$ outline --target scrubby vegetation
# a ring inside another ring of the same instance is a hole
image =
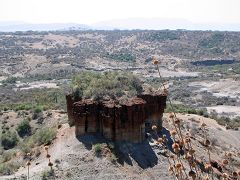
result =
[[[172,149],[169,148],[169,139],[166,134],[164,134],[157,138],[157,144],[161,144],[165,149],[165,153],[168,160],[169,167],[168,170],[170,174],[175,179],[188,179],[190,178],[194,180],[197,179],[210,179],[214,180],[214,173],[215,173],[213,168],[216,168],[212,160],[211,150],[214,143],[209,138],[207,128],[207,124],[202,121],[200,129],[204,135],[204,140],[202,140],[203,150],[207,153],[208,157],[207,162],[201,164],[197,158],[197,154],[192,142],[193,133],[189,131],[183,133],[182,119],[180,119],[176,113],[178,110],[183,111],[197,112],[185,107],[173,105],[172,102],[171,97],[168,97],[169,107],[167,108],[173,111],[169,113],[168,120],[169,125],[170,129],[170,134],[172,142]],[[228,171],[231,174],[225,173],[226,169],[222,169],[227,165],[233,162],[233,152],[225,153],[225,159],[221,162],[223,162],[218,169],[222,174],[218,178],[226,179],[233,176],[235,180],[238,177],[238,173],[232,168]],[[154,64],[157,65],[158,71],[159,71],[158,61],[154,60]],[[154,124],[151,129],[154,131],[158,128]],[[162,80],[160,73],[159,74],[159,79]],[[187,164],[184,164],[183,161],[186,161]],[[180,157],[184,154],[184,158]],[[187,170],[186,166],[189,166],[188,170]],[[208,173],[205,177],[204,173]],[[165,88],[164,84],[160,84],[164,87]]]
[[[8,161],[12,159],[11,158],[15,157],[16,155],[16,150],[12,149],[11,150],[5,151],[0,150],[0,163],[3,163]]]
[[[207,110],[208,109],[203,108],[199,108],[197,109],[186,105],[180,104],[172,104],[172,107],[171,107],[169,103],[168,103],[166,108],[165,111],[167,113],[172,112],[172,108],[173,107],[175,112],[178,113],[196,114],[202,116],[207,117],[209,116]]]
[[[238,62],[230,64],[220,64],[209,66],[204,66],[206,65],[200,66],[193,66],[193,69],[206,73],[220,73],[220,74],[228,76],[229,75],[235,75],[240,74],[240,63]]]
[[[101,153],[104,147],[102,144],[98,144],[94,145],[94,151],[97,156],[99,156]]]
[[[19,163],[15,162],[10,162],[12,163],[6,163],[0,164],[0,174],[5,175],[9,175],[16,171],[21,165]]]
[[[114,143],[113,143],[107,142],[109,143],[100,143],[94,144],[93,148],[94,150],[94,154],[98,157],[103,157],[101,156],[108,157],[109,159],[112,163],[116,163],[118,160],[117,155],[116,157],[117,152],[117,148],[116,148]]]
[[[0,78],[6,79],[0,82],[0,112],[1,132],[0,137],[1,141],[0,154],[0,174],[12,174],[21,164],[10,160],[16,156],[19,147],[25,156],[28,152],[39,151],[38,146],[51,143],[56,136],[56,128],[46,127],[44,119],[53,115],[53,110],[66,109],[65,94],[70,92],[69,88],[69,79],[74,75],[72,82],[72,88],[75,98],[114,99],[121,97],[130,97],[140,94],[143,90],[141,81],[134,74],[123,72],[108,72],[104,73],[82,72],[83,69],[90,69],[105,70],[109,67],[120,69],[119,64],[127,65],[126,67],[139,73],[143,68],[147,76],[143,79],[146,83],[150,83],[151,87],[158,88],[160,80],[152,77],[157,71],[151,67],[153,53],[170,59],[162,65],[169,70],[178,71],[178,67],[195,72],[204,72],[197,77],[172,77],[168,78],[170,86],[169,93],[174,102],[173,107],[175,112],[195,114],[215,119],[218,123],[232,129],[237,129],[240,125],[239,117],[231,119],[226,116],[221,117],[216,113],[208,113],[205,107],[210,106],[224,105],[239,106],[239,99],[230,97],[217,97],[207,91],[197,92],[198,88],[189,86],[190,82],[210,80],[218,81],[222,78],[237,78],[240,73],[240,40],[239,32],[195,31],[187,31],[183,30],[173,31],[166,30],[158,31],[143,31],[139,30],[129,31],[117,31],[67,31],[45,32],[28,32],[0,33],[0,55],[0,62],[7,71],[0,71]],[[27,84],[23,86],[28,88],[28,82],[53,80],[60,88],[18,90],[19,81]],[[103,154],[113,149],[101,144],[95,144],[93,151],[97,154]],[[54,40],[53,36],[59,36],[65,38],[71,38],[76,41],[70,46],[71,42],[62,43]],[[18,123],[8,123],[14,116],[9,116],[13,111],[17,112]],[[95,59],[102,58],[103,62],[99,68],[95,63]],[[50,179],[49,172],[43,172],[42,179]],[[112,152],[110,158],[112,162],[116,162],[116,156]],[[39,58],[39,64],[31,63],[31,59]],[[166,112],[172,111],[168,103]],[[209,59],[203,63],[202,63],[202,59]],[[20,74],[24,77],[14,77]],[[184,140],[179,136],[178,140]],[[40,47],[35,49],[36,45]],[[49,111],[46,116],[46,110]],[[179,141],[179,145],[183,143]]]
[[[18,133],[20,137],[24,137],[24,136],[32,134],[31,133],[31,127],[28,119],[25,119],[17,126],[16,130]]]
[[[33,108],[32,105],[33,104],[27,104],[29,103],[24,104],[26,103],[20,103],[22,104],[17,104],[14,108],[15,111],[25,110],[29,110]]]
[[[46,144],[50,144],[51,142],[56,136],[57,129],[55,128],[50,128],[46,127],[44,128],[43,128],[38,131],[31,137],[34,143],[35,144],[39,146],[39,145]]]
[[[179,36],[177,32],[171,31],[169,31],[165,30],[167,31],[162,31],[154,32],[150,34],[145,37],[147,39],[145,40],[154,41],[159,41],[174,40],[178,40],[179,38]]]
[[[57,129],[55,128],[49,128],[45,127],[45,128],[40,129],[37,131],[31,136],[23,141],[20,145],[21,150],[26,153],[31,152],[32,148],[36,146],[39,146],[43,144],[46,145],[51,143],[54,138],[55,140]]]
[[[225,37],[223,33],[216,33],[211,36],[211,37],[204,39],[199,42],[199,46],[206,48],[212,48],[217,46],[218,45],[219,45],[224,41]]]
[[[238,130],[238,129],[240,126],[240,117],[236,117],[231,119],[231,118],[224,116],[220,116],[214,111],[210,113],[209,114],[206,108],[200,108],[196,109],[192,107],[181,104],[172,104],[172,108],[173,107],[175,112],[178,113],[196,114],[204,117],[208,117],[213,119],[217,121],[220,125],[226,126],[227,129],[234,129]],[[172,112],[172,109],[170,105],[168,104],[167,103],[167,107],[165,110],[166,113]]]
[[[186,105],[178,104],[173,104],[173,109],[174,107],[175,112],[180,113],[196,114],[197,114],[197,110],[193,108],[185,106]],[[165,111],[166,112],[172,112],[171,106],[168,104],[167,103],[167,107]]]
[[[2,94],[2,97],[0,101],[0,110],[6,111],[9,110],[13,110],[17,111],[24,110],[31,110],[37,112],[48,109],[61,109],[59,108],[65,109],[66,107],[65,94],[64,89],[46,89],[48,90],[42,89],[35,89],[17,92],[17,97],[15,91],[7,89],[3,89],[1,90],[7,93]]]
[[[15,132],[10,132],[12,131],[8,130],[6,131],[3,133],[2,133],[0,137],[1,141],[1,145],[2,145],[4,149],[10,149],[16,146],[18,142],[19,141],[17,136]]]
[[[7,79],[2,81],[3,86],[4,85],[11,84],[15,84],[17,80],[17,78],[15,77],[11,77],[7,78]]]
[[[126,52],[121,53],[123,52],[119,52],[117,53],[113,53],[111,54],[107,53],[107,55],[105,57],[115,60],[129,62],[135,62],[136,58],[135,56],[130,53],[124,53]]]
[[[113,99],[115,99],[124,96],[130,97],[142,93],[143,89],[142,84],[139,78],[130,73],[114,72],[97,73],[93,72],[82,72],[74,77],[72,80],[72,86],[74,90],[74,94],[75,98],[81,97],[84,98],[102,99],[105,97],[109,97]]]
[[[227,129],[233,129],[238,130],[238,129],[240,126],[240,117],[236,117],[231,119],[228,117],[224,116],[218,117],[220,116],[211,116],[210,114],[210,117],[215,119],[220,125],[226,126]]]
[[[55,178],[54,174],[55,176],[55,174],[53,170],[46,170],[42,172],[41,176],[41,180],[54,180]]]

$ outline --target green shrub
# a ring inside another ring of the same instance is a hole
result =
[[[43,107],[42,106],[39,106],[35,107],[32,115],[32,119],[36,119],[42,116],[41,112],[43,111]]]
[[[16,110],[14,111],[24,110],[28,110],[32,109],[32,105],[30,104],[18,104],[14,109]]]
[[[33,138],[28,138],[30,139],[27,139],[20,143],[19,148],[20,146],[21,151],[25,153],[26,154],[32,151],[32,147],[33,149],[35,145],[34,142]]]
[[[205,115],[204,114],[204,110],[202,109],[201,109],[197,111],[197,114],[201,116]]]
[[[209,117],[209,115],[206,108],[205,109],[201,109],[197,110],[197,114],[204,117]]]
[[[66,107],[65,90],[63,86],[65,86],[65,88],[69,88],[68,85],[61,85],[61,88],[56,89],[48,89],[43,91],[42,89],[31,89],[27,91],[19,91],[17,94],[17,99],[13,96],[4,98],[1,104],[0,105],[0,110],[13,110],[17,111],[22,110],[31,110],[38,109],[35,111],[50,109],[60,109],[58,108],[65,109]],[[56,95],[57,97],[57,103],[56,100]]]
[[[153,41],[160,41],[171,40],[175,40],[179,39],[179,35],[175,32],[171,31],[160,31],[152,33],[151,33],[145,37],[146,40]]]
[[[1,144],[4,148],[5,149],[10,149],[16,146],[18,142],[18,140],[17,136],[15,132],[12,132],[8,130],[9,131],[5,131],[5,133],[2,133],[1,138]]]
[[[114,53],[110,53],[112,54],[107,53],[106,56],[107,57],[115,60],[127,62],[135,62],[136,58],[132,53],[122,52],[118,52]]]
[[[0,174],[3,175],[9,175],[13,173],[13,171],[10,166],[9,166],[5,164],[0,164]]]
[[[102,144],[97,143],[97,144],[94,145],[94,151],[97,156],[99,156],[101,154],[102,150]]]
[[[43,107],[38,106],[34,108],[34,113],[41,113],[43,111]]]
[[[15,77],[8,77],[7,79],[2,81],[2,84],[15,84],[17,80],[17,78]]]
[[[87,72],[82,72],[74,77],[72,80],[72,85],[74,92],[74,97],[79,98],[79,97],[86,98],[102,99],[105,96],[109,96],[110,98],[115,99],[124,95],[128,96],[129,97],[137,95],[142,93],[143,89],[141,81],[137,77],[130,73],[110,72],[101,73]]]
[[[16,151],[14,150],[9,150],[7,151],[3,151],[3,153],[4,154],[0,155],[0,163],[2,163],[6,162],[10,160],[14,157],[16,156]]]
[[[232,119],[228,118],[230,117],[225,117],[223,116],[221,117],[216,117],[215,119],[218,123],[218,124],[228,127],[230,129],[234,129],[238,130],[238,129],[240,126],[240,117],[236,117]]]
[[[34,136],[35,142],[38,145],[46,144],[50,144],[51,143],[53,139],[55,139],[57,131],[56,128],[45,128],[41,129],[37,132],[36,132]]]
[[[212,48],[218,46],[216,45],[221,45],[221,44],[224,40],[225,39],[224,34],[216,33],[212,35],[212,36],[202,40],[199,42],[199,46],[205,48]]]
[[[39,146],[43,144],[49,144],[53,141],[52,140],[56,138],[57,129],[55,128],[49,128],[45,127],[45,128],[40,129],[37,131],[31,136],[23,141],[20,145],[20,149],[24,152],[26,153],[31,152],[31,150],[34,146],[38,145]]]
[[[46,170],[42,172],[41,176],[41,180],[46,180],[55,179],[55,174],[54,170]]]
[[[173,104],[173,108],[176,113],[184,113],[193,114],[197,114],[197,110],[191,107],[186,106],[181,104]],[[167,104],[167,106],[165,110],[165,112],[172,112],[172,108],[171,108],[170,104]]]
[[[19,163],[15,162],[12,162],[8,163],[1,163],[0,166],[0,175],[10,175],[14,173],[14,172],[18,170],[18,169],[21,165]]]
[[[118,160],[118,159],[114,153],[112,153],[110,157],[110,161],[115,164]]]
[[[24,136],[32,134],[31,133],[31,127],[29,121],[26,119],[25,119],[17,126],[16,130],[18,133],[20,137],[24,137]]]

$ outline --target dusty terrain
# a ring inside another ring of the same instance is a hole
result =
[[[239,130],[228,130],[224,127],[217,124],[216,120],[222,116],[232,119],[236,117],[239,124],[240,108],[240,60],[239,32],[183,31],[169,31],[68,31],[0,33],[0,133],[7,130],[14,131],[20,122],[26,118],[30,118],[33,134],[44,127],[51,127],[63,124],[57,131],[57,137],[50,146],[50,151],[57,179],[171,179],[167,171],[168,166],[166,157],[162,155],[162,147],[158,147],[154,140],[150,138],[143,145],[134,145],[129,143],[123,144],[120,149],[125,158],[117,157],[121,162],[112,162],[113,158],[110,152],[101,157],[96,157],[94,147],[98,143],[108,143],[103,139],[90,135],[78,140],[74,134],[74,127],[70,127],[66,124],[67,120],[65,112],[66,108],[65,95],[73,90],[70,82],[73,75],[83,71],[103,72],[108,71],[129,71],[139,75],[143,83],[159,88],[160,84],[156,67],[152,63],[153,55],[159,60],[160,72],[166,85],[169,89],[169,96],[177,104],[187,106],[183,111],[188,113],[189,107],[203,111],[202,116],[178,114],[184,121],[183,126],[185,130],[190,129],[194,145],[197,149],[198,157],[206,162],[206,153],[202,147],[203,134],[200,127],[202,121],[208,124],[208,133],[213,144],[211,152],[215,160],[220,161],[226,151],[232,151],[239,154]],[[24,167],[20,167],[14,175],[0,177],[0,179],[18,178],[22,175],[26,176],[27,170],[25,166],[26,161],[18,145],[10,150],[5,150],[0,146],[0,159],[3,165],[16,160],[16,165],[20,161]],[[35,147],[34,152],[40,152],[40,157],[34,155],[30,169],[30,175],[32,179],[41,179],[41,176],[49,170],[46,159],[46,153],[42,145]],[[41,112],[37,119],[32,119],[35,110],[40,108]],[[3,162],[1,157],[9,153],[12,157]],[[211,111],[215,112],[215,120],[201,117],[211,117]],[[239,160],[236,156],[235,167],[239,169]],[[164,127],[171,129],[166,120]],[[233,128],[237,129],[240,125],[235,123]],[[20,138],[20,143],[27,138]],[[228,60],[224,64],[223,60]]]
[[[226,79],[221,79],[218,81],[211,81],[195,82],[189,83],[189,86],[191,86],[199,88],[199,92],[204,91],[208,91],[212,93],[213,93],[214,96],[220,96],[231,97],[236,98],[240,96],[240,88],[239,90],[240,85],[240,81],[237,81],[232,78],[228,78]]]
[[[88,135],[79,138],[75,138],[74,127],[69,128],[68,124],[63,124],[62,126],[58,131],[57,136],[50,146],[49,153],[54,164],[55,175],[56,179],[133,179],[174,179],[167,173],[168,165],[167,158],[162,154],[163,150],[161,146],[156,144],[152,138],[142,144],[135,144],[127,143],[121,144],[120,148],[123,153],[130,158],[128,160],[122,163],[118,162],[113,162],[109,153],[101,157],[97,157],[94,150],[94,145],[97,143],[106,143],[107,141],[98,136]],[[204,138],[204,134],[202,134],[201,127],[202,122],[207,123],[207,137],[212,141],[211,157],[220,164],[224,157],[224,153],[229,151],[234,153],[234,169],[240,168],[239,148],[240,141],[239,137],[240,131],[227,130],[222,126],[218,125],[214,120],[195,115],[181,114],[176,115],[183,120],[182,124],[186,133],[189,128],[192,136],[192,141],[193,145],[196,150],[196,156],[204,162],[208,162],[208,157],[206,151],[201,143]],[[30,168],[30,177],[33,179],[40,179],[44,171],[50,169],[47,165],[46,153],[43,146],[41,148],[41,154],[39,157],[32,160]],[[18,178],[27,174],[27,168],[20,168],[14,175],[2,177],[2,179],[11,179],[15,177]],[[164,117],[164,125],[167,129],[172,130],[166,114]]]

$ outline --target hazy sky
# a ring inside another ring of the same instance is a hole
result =
[[[240,0],[0,0],[0,21],[21,21],[35,23],[70,23],[68,22],[77,23],[89,24],[101,21],[116,19],[121,19],[137,17],[154,18],[179,18],[188,20],[197,23],[207,23],[211,22],[220,23],[240,23]]]

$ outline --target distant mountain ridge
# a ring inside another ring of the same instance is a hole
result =
[[[32,24],[28,23],[16,22],[16,24],[4,22],[5,23],[0,22],[0,32],[6,32],[23,31],[31,31],[29,30],[36,31],[47,31],[64,30],[87,30],[91,29],[90,26],[82,24],[72,23],[64,23],[42,24]]]
[[[131,29],[152,30],[162,30],[166,29],[173,30],[181,29],[190,30],[209,30],[230,31],[240,31],[240,22],[239,24],[235,23],[229,23],[225,24],[219,23],[194,23],[185,19],[163,18],[131,18],[127,19],[120,19],[104,21],[90,25],[98,29],[119,29],[121,30],[126,29],[133,30]]]
[[[49,24],[45,23],[41,24],[35,24],[20,22],[0,22],[0,32],[28,31],[30,30],[35,31],[40,31],[63,30],[112,30],[116,29],[123,30],[131,30],[135,29],[146,30],[161,30],[166,29],[175,30],[179,29],[192,30],[208,30],[231,31],[240,31],[240,23],[229,23],[225,24],[217,23],[194,23],[190,21],[184,19],[162,18],[130,18],[128,19],[117,19],[104,21],[91,24],[90,25],[74,23],[55,23]]]

